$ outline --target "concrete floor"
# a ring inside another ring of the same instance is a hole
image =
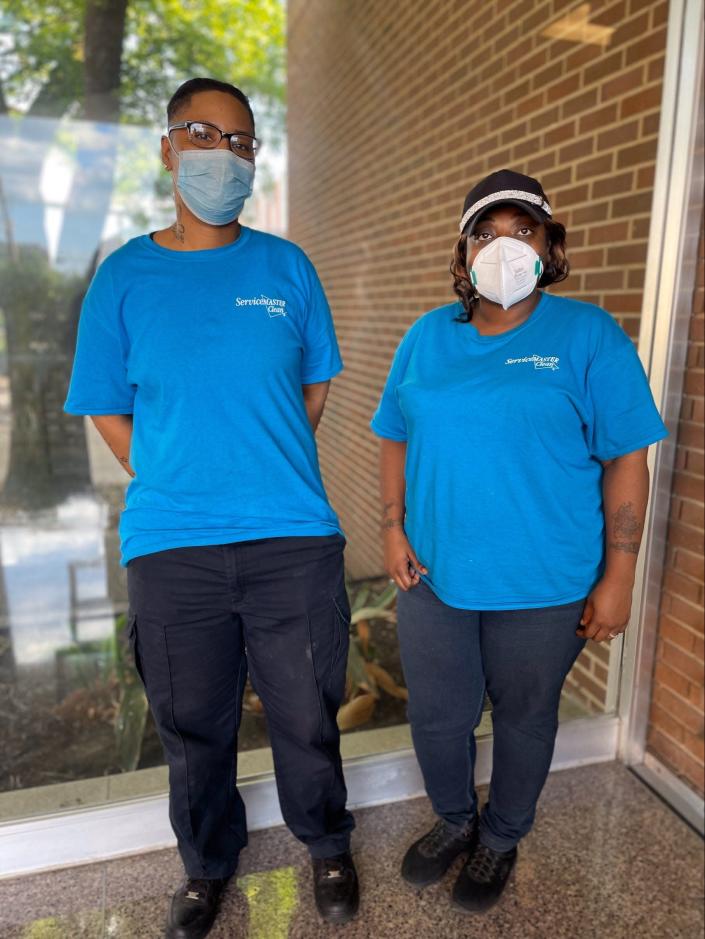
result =
[[[344,927],[328,927],[319,920],[312,905],[310,866],[306,852],[283,827],[252,834],[237,875],[227,888],[218,921],[211,934],[214,939],[418,939],[496,939],[638,939],[675,937],[697,939],[703,935],[703,840],[622,765],[611,763],[558,772],[550,777],[542,797],[534,830],[522,843],[516,872],[500,905],[482,917],[465,916],[451,909],[448,900],[458,863],[441,883],[420,892],[410,888],[398,877],[399,862],[408,843],[432,824],[432,813],[425,798],[358,811],[353,846],[363,891],[359,918]],[[0,882],[0,938],[5,939],[102,939],[149,939],[161,936],[169,895],[181,878],[181,865],[174,849]]]

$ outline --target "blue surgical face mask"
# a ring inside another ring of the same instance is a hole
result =
[[[178,171],[175,184],[187,208],[200,220],[212,225],[223,225],[234,221],[241,213],[245,200],[252,194],[255,169],[254,163],[237,156],[230,150],[220,148],[209,150],[186,150],[176,153],[178,160]]]

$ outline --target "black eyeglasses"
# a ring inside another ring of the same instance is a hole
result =
[[[237,155],[253,162],[261,144],[257,137],[238,131],[226,134],[216,126],[207,122],[197,121],[186,121],[168,126],[167,132],[172,145],[179,141],[179,136],[173,132],[178,131],[185,131],[189,142],[202,149],[212,149],[217,147],[222,139],[227,139],[231,150]],[[178,149],[175,145],[174,149]]]

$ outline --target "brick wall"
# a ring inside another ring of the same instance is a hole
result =
[[[703,708],[705,704],[704,684],[703,625],[704,562],[703,551],[704,519],[704,455],[703,451],[704,385],[704,315],[705,247],[701,233],[697,280],[689,336],[686,368],[679,425],[667,540],[667,554],[662,593],[648,741],[648,749],[702,795],[704,791],[704,743]]]
[[[559,219],[567,225],[573,273],[559,291],[606,306],[632,336],[637,336],[652,195],[668,8],[666,0],[624,0],[590,3],[590,21],[573,29],[572,38],[552,38],[582,4],[549,0],[397,0],[396,4],[381,0],[289,0],[289,82],[290,236],[305,248],[317,266],[332,305],[347,368],[333,386],[319,436],[322,467],[331,500],[340,515],[349,540],[348,563],[353,577],[381,572],[376,468],[378,445],[368,427],[395,348],[403,332],[422,313],[453,298],[447,267],[465,194],[474,181],[505,165],[541,178]],[[571,675],[571,686],[587,705],[598,710],[604,703],[608,649],[590,644]]]

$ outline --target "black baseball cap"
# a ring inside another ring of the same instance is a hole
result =
[[[522,207],[535,221],[543,222],[553,214],[542,186],[536,179],[507,169],[502,169],[487,176],[469,191],[465,200],[459,228],[461,234],[470,235],[482,214],[490,207],[497,204],[513,204]]]

